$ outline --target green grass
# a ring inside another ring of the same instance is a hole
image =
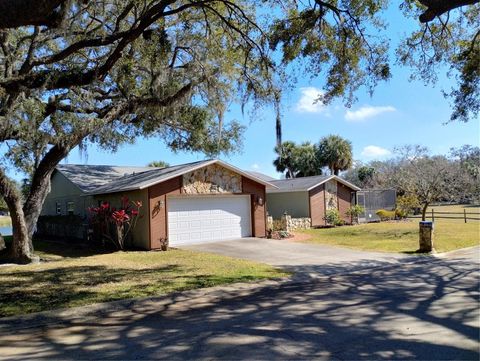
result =
[[[93,254],[85,249],[44,242],[35,242],[37,252],[45,262],[36,265],[18,266],[4,266],[0,268],[0,317],[23,314],[60,308],[81,306],[94,303],[141,297],[163,295],[173,292],[233,283],[283,277],[289,274],[268,265],[211,254],[180,250],[173,250],[166,252],[117,252],[106,254]]]
[[[8,216],[0,216],[0,227],[4,227],[11,226],[11,218]]]
[[[468,213],[473,214],[475,214],[470,216],[475,216],[480,215],[480,206],[478,205],[445,205],[437,206],[433,205],[433,206],[428,207],[427,212],[431,212],[432,208],[434,211],[449,212],[457,212],[464,213],[464,209],[468,215]]]
[[[325,229],[314,229],[303,231],[312,237],[303,242],[333,245],[363,250],[375,251],[413,253],[419,248],[418,233],[418,220],[406,220],[408,221],[373,223]],[[463,220],[441,219],[436,219],[434,225],[434,247],[437,252],[445,252],[457,249],[474,246],[480,244],[480,221],[470,221],[465,224]],[[437,211],[463,211],[463,206],[438,206],[433,208]],[[480,207],[467,207],[467,212],[479,213]]]

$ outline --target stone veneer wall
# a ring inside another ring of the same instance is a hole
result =
[[[281,219],[282,225],[282,229],[283,229],[288,232],[293,231],[299,229],[307,229],[311,228],[311,218],[306,217],[304,218],[293,218],[289,215],[283,215]]]
[[[338,209],[337,188],[337,182],[333,180],[329,180],[325,185],[325,197],[326,209],[327,211],[333,209]]]
[[[201,194],[224,193],[242,193],[242,185],[241,176],[221,166],[215,164],[183,175],[183,183],[182,192],[186,194]]]
[[[271,216],[267,216],[267,230],[272,230],[273,228],[273,217]]]

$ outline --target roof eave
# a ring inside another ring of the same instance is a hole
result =
[[[268,182],[254,176],[240,169],[230,165],[220,160],[215,159],[202,163],[183,172],[166,177],[161,179],[162,180],[153,181],[141,186],[135,187],[119,190],[101,192],[97,192],[87,193],[90,195],[108,194],[138,190],[142,190],[148,188],[152,186],[172,179],[183,175],[189,172],[192,172],[210,165],[215,164],[220,164],[221,166],[239,174],[256,182],[266,186],[265,188],[278,189],[278,187]]]
[[[267,193],[273,194],[274,193],[285,193],[302,192],[308,192],[308,190],[304,188],[299,188],[285,189],[281,189],[277,187],[277,189],[267,189]]]
[[[332,175],[324,179],[318,183],[312,186],[305,190],[309,191],[312,190],[317,187],[323,184],[324,183],[328,182],[330,180],[335,178],[337,176]]]
[[[304,191],[308,192],[325,183],[333,179],[334,179],[343,184],[356,191],[360,191],[362,189],[358,187],[347,181],[346,181],[339,177],[335,175],[331,175],[319,182],[307,188],[301,188],[283,189],[279,189],[279,188],[272,190],[270,190],[266,193],[274,193],[295,192],[300,192]]]
[[[253,175],[234,166],[232,166],[227,163],[220,160],[215,160],[215,163],[219,163],[222,166],[232,171],[240,174],[245,177],[255,181],[266,186],[268,188],[278,189],[278,187],[271,183],[267,181],[261,179]]]

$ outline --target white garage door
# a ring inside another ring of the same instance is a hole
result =
[[[216,240],[232,239],[251,236],[250,207],[250,196],[211,196],[209,197],[173,197],[168,199],[168,223],[169,245],[174,247],[180,245],[215,241]]]

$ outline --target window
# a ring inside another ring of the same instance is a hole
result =
[[[56,213],[57,215],[61,215],[61,204],[60,202],[56,202]]]
[[[67,215],[73,215],[74,213],[75,207],[75,203],[70,201],[69,203],[68,201],[66,207]]]

